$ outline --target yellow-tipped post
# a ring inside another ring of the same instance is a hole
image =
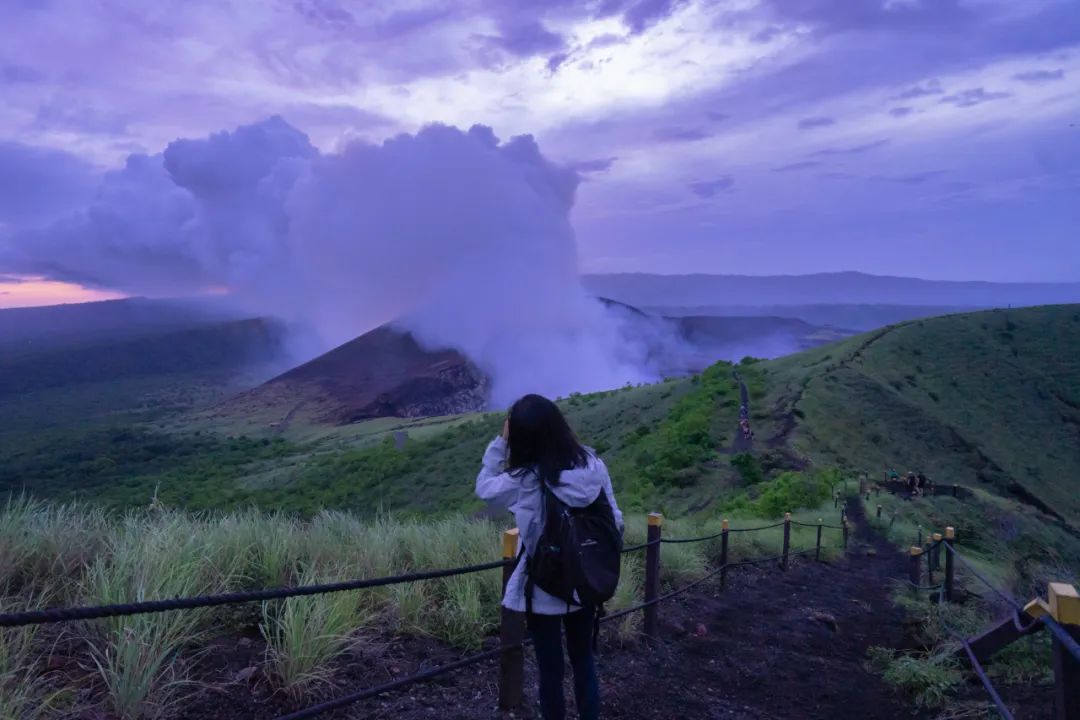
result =
[[[500,658],[499,705],[500,709],[505,711],[516,710],[522,706],[524,673],[523,650],[519,645],[525,638],[525,614],[501,606],[500,613],[500,644],[508,649],[503,651]],[[502,532],[502,554],[505,561],[512,561],[518,557],[519,531],[516,527]],[[513,562],[507,562],[503,569],[503,586],[504,590],[517,564]]]
[[[945,596],[946,600],[952,602],[955,598],[955,561],[954,554],[951,547],[955,541],[956,533],[953,527],[949,526],[945,528],[944,538],[945,546],[945,577],[944,581],[945,587]]]
[[[909,562],[909,580],[914,589],[917,590],[920,584],[921,572],[921,560],[923,552],[922,548],[917,546],[911,546],[909,550],[910,561]]]
[[[818,517],[818,526],[816,532],[816,537],[815,560],[816,561],[820,562],[821,545],[823,526],[823,519]]]
[[[1055,685],[1055,697],[1054,704],[1057,720],[1075,720],[1080,717],[1080,661],[1072,655],[1058,637],[1054,636],[1052,643],[1052,651]],[[1074,639],[1080,642],[1080,594],[1074,586],[1066,583],[1048,583],[1048,603],[1050,614]]]
[[[647,521],[647,537],[648,545],[646,549],[644,598],[646,603],[643,620],[645,636],[651,640],[655,640],[658,636],[658,606],[655,600],[659,597],[660,553],[660,546],[663,517],[661,513],[653,512],[648,514]]]

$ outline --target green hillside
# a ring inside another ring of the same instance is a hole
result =
[[[766,387],[769,435],[817,465],[836,465],[849,471],[869,471],[875,479],[887,468],[924,471],[939,484],[957,483],[985,489],[1056,515],[1075,525],[1080,519],[1080,348],[1080,306],[1070,305],[971,313],[909,322],[862,335],[836,344],[758,365]]]

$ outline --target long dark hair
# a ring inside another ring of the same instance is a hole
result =
[[[540,479],[550,485],[558,484],[561,471],[587,466],[590,454],[579,442],[558,407],[550,400],[537,394],[527,394],[514,403],[509,412],[509,446],[508,469],[519,476],[527,471],[535,471]]]

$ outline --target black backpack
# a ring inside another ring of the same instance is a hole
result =
[[[534,553],[527,558],[525,595],[527,612],[531,613],[533,589],[537,587],[567,603],[593,606],[597,609],[596,626],[604,613],[603,604],[614,595],[619,579],[623,540],[615,521],[613,510],[603,489],[592,503],[585,507],[572,507],[558,499],[545,482],[541,481],[545,518],[544,526]]]

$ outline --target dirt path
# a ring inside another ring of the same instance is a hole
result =
[[[777,568],[732,570],[726,591],[714,586],[661,605],[661,641],[653,648],[639,642],[622,648],[612,636],[602,639],[600,662],[604,719],[698,719],[730,718],[803,720],[813,718],[873,720],[912,717],[912,710],[890,688],[864,668],[868,646],[898,647],[903,641],[902,613],[891,605],[888,596],[895,580],[904,576],[903,556],[870,531],[862,516],[861,503],[853,503],[851,512],[857,526],[846,557],[832,564],[798,560],[786,574]],[[495,663],[482,664],[324,717],[343,718],[393,718],[397,720],[489,718],[539,718],[531,704],[535,694],[531,653],[527,653],[526,690],[530,705],[511,715],[502,716],[495,710],[497,671]],[[431,642],[404,639],[372,650],[358,649],[357,656],[341,674],[347,684],[334,695],[456,659],[461,655]],[[287,708],[264,696],[257,705],[216,701],[216,717],[270,718]],[[195,705],[193,718],[206,708]]]
[[[745,435],[743,429],[744,420],[748,429],[750,416],[749,407],[749,392],[743,380],[737,372],[733,372],[733,376],[739,385],[740,397],[739,423],[736,428],[732,448],[732,453],[748,453],[753,451],[753,434]]]

